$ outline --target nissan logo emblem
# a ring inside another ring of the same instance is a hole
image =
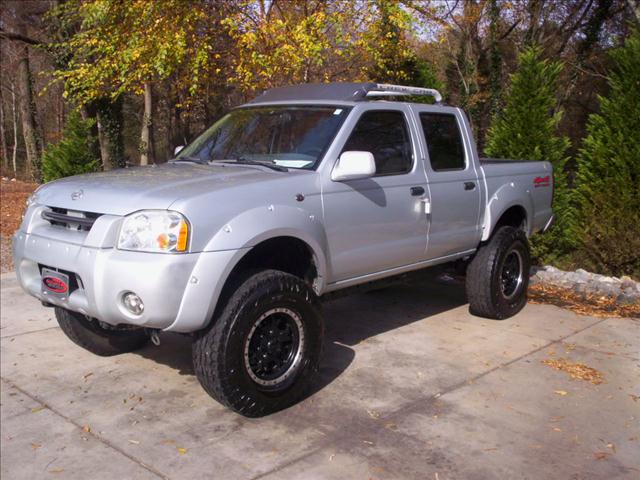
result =
[[[71,199],[73,200],[77,200],[82,198],[84,193],[82,189],[75,191],[71,194]]]

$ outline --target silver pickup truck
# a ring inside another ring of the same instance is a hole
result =
[[[269,90],[224,116],[166,164],[117,170],[66,178],[41,186],[30,198],[22,225],[14,237],[14,261],[21,286],[45,305],[54,307],[59,326],[72,341],[97,355],[111,355],[138,349],[150,339],[157,341],[159,331],[189,333],[193,338],[193,364],[200,383],[211,396],[244,416],[261,416],[286,407],[302,399],[319,367],[323,334],[320,301],[328,293],[448,262],[464,262],[470,312],[498,320],[514,315],[525,306],[529,264],[528,236],[547,229],[552,221],[553,174],[550,163],[480,159],[467,118],[461,109],[443,105],[436,90],[369,83],[302,84]],[[436,104],[397,102],[406,95],[431,95]]]

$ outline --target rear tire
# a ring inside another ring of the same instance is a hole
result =
[[[149,336],[144,329],[136,327],[112,327],[79,313],[56,307],[55,314],[60,327],[69,339],[77,345],[99,356],[110,356],[133,351],[142,347],[149,341]]]
[[[303,399],[313,382],[318,370],[324,330],[317,297],[303,280],[290,274],[274,270],[266,270],[250,276],[235,290],[208,327],[198,334],[193,344],[193,360],[196,376],[207,393],[222,404],[246,417],[260,417],[288,407]]]
[[[522,230],[506,226],[498,229],[486,245],[481,246],[467,269],[466,288],[471,313],[482,317],[501,320],[511,317],[520,311],[526,304],[529,279],[530,258],[528,242],[525,234]]]

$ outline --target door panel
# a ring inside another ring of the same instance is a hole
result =
[[[353,139],[362,125],[359,121],[377,114],[383,109],[360,106],[352,114],[360,115],[351,135],[345,142],[341,151],[352,150],[371,151],[376,159],[376,168],[386,173],[371,178],[341,182],[326,181],[323,190],[324,215],[332,274],[329,282],[335,282],[417,262],[423,259],[426,249],[427,227],[421,196],[411,191],[411,187],[422,187],[426,192],[426,178],[424,170],[415,160],[417,156],[417,139],[407,123],[410,112],[404,106],[385,106],[384,111],[401,112],[409,140],[405,166],[396,154],[398,149],[382,138],[391,130],[374,121],[359,133],[365,133],[357,141]]]
[[[333,275],[332,281],[337,281],[418,262],[424,257],[426,247],[427,229],[424,212],[420,198],[410,195],[410,187],[426,183],[419,171],[399,176],[374,178],[347,182],[330,187],[324,194],[325,222]]]
[[[461,127],[466,123],[459,111],[453,109],[413,106],[423,143],[426,147],[423,152],[425,160],[424,164],[428,183],[431,212],[428,218],[428,243],[426,259],[432,259],[465,251],[475,248],[479,241],[481,233],[479,222],[482,188],[478,173],[472,160],[475,147]]]

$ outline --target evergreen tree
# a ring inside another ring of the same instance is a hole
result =
[[[511,76],[511,83],[504,102],[504,108],[494,119],[487,135],[485,153],[490,156],[526,160],[545,160],[552,163],[554,170],[555,192],[553,205],[556,221],[551,230],[542,236],[532,238],[532,254],[539,260],[545,262],[554,262],[571,251],[576,243],[570,234],[570,227],[573,223],[573,212],[570,204],[564,167],[567,159],[566,152],[570,144],[568,138],[557,135],[557,128],[562,116],[562,111],[558,108],[556,96],[558,77],[562,69],[562,63],[541,59],[542,50],[536,46],[529,46],[519,55],[519,66],[517,72]]]
[[[42,164],[44,181],[48,182],[63,177],[97,171],[100,165],[100,161],[95,151],[96,139],[92,132],[93,120],[83,120],[76,110],[70,114],[64,130],[62,139],[58,144],[48,146],[44,154]]]
[[[574,233],[580,238],[581,250],[586,256],[587,266],[605,273],[619,274],[631,274],[640,278],[640,30],[636,30],[627,40],[624,46],[615,50],[611,55],[614,63],[608,81],[610,92],[607,98],[600,97],[600,113],[590,115],[586,136],[578,160],[578,171],[576,180],[575,199],[580,220]]]

